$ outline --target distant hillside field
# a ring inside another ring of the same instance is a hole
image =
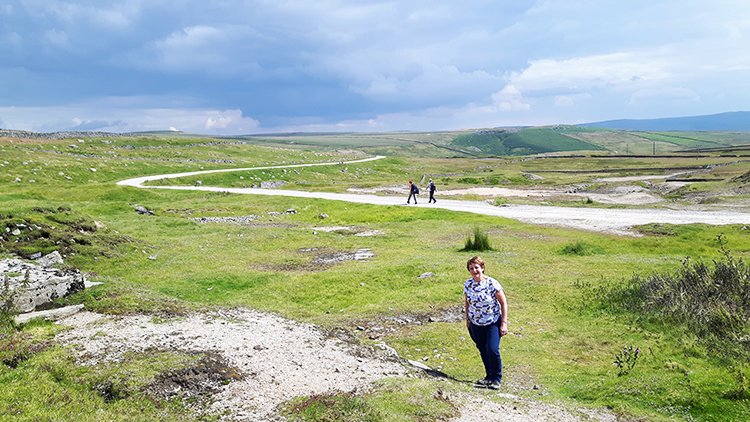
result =
[[[470,147],[478,149],[484,155],[511,156],[526,155],[551,152],[604,150],[606,148],[581,140],[570,137],[566,132],[592,132],[596,130],[567,126],[556,126],[552,127],[514,129],[504,129],[481,131],[458,136],[452,141],[452,145],[462,147]]]

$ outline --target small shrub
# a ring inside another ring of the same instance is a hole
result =
[[[480,230],[479,228],[474,228],[474,239],[469,236],[467,237],[464,248],[460,251],[489,251],[493,250],[489,242],[488,235]]]
[[[0,287],[0,316],[7,317],[11,316],[17,313],[17,307],[14,301],[23,293],[18,289],[11,289],[10,287],[9,274],[3,274],[3,281]]]
[[[613,363],[617,366],[618,370],[618,377],[624,376],[629,374],[636,364],[641,352],[639,348],[634,348],[631,346],[626,346],[623,350],[618,353],[615,358]]]

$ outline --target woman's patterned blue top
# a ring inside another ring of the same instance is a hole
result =
[[[468,316],[471,322],[476,325],[485,326],[489,325],[497,321],[501,314],[501,310],[500,305],[495,297],[495,293],[504,290],[498,281],[491,277],[485,276],[480,282],[476,282],[472,277],[464,283],[464,292],[468,300],[469,307],[468,310]]]

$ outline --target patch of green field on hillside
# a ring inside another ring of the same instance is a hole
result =
[[[476,149],[486,155],[512,156],[537,154],[550,152],[602,150],[601,147],[567,136],[566,132],[594,132],[594,130],[561,126],[554,127],[487,130],[458,136],[453,141],[451,145]]]

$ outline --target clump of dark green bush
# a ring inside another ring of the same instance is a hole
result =
[[[488,235],[480,230],[479,228],[474,228],[474,236],[473,240],[470,235],[467,237],[464,248],[460,251],[488,251],[493,250],[490,244]]]
[[[666,324],[681,326],[696,334],[708,351],[717,356],[746,359],[750,356],[750,325],[748,321],[750,314],[750,267],[741,259],[734,258],[724,246],[725,240],[721,234],[717,237],[723,255],[722,259],[712,261],[712,265],[701,262],[693,262],[686,258],[682,260],[682,266],[673,272],[655,273],[648,276],[635,275],[622,283],[605,286],[598,289],[597,295],[606,309],[612,313],[631,312],[641,318],[655,319]]]

